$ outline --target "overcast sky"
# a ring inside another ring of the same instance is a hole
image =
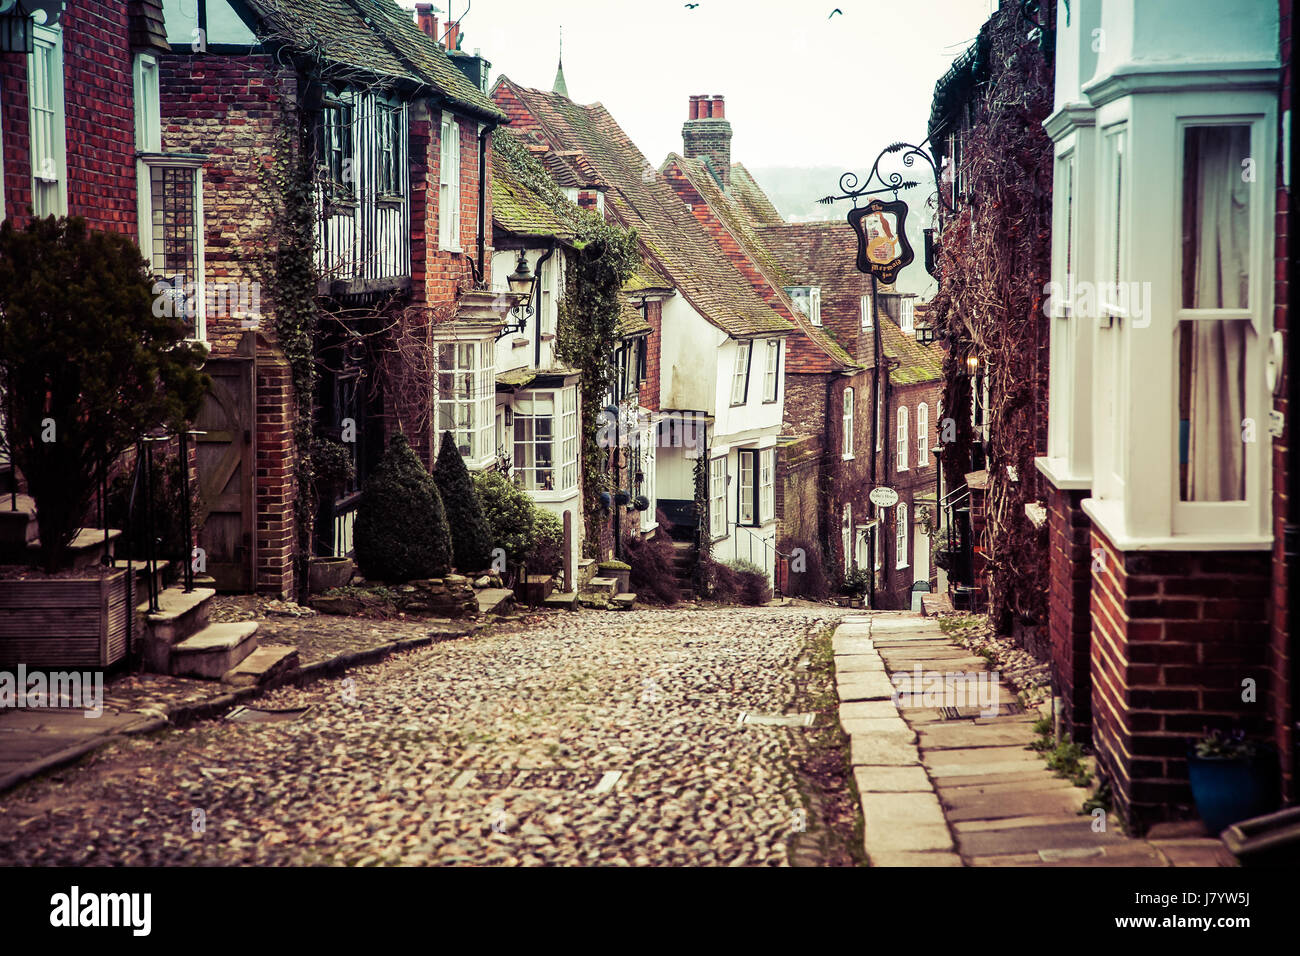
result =
[[[997,0],[700,0],[693,10],[680,0],[480,0],[435,0],[441,23],[464,13],[462,50],[480,49],[493,66],[493,78],[502,73],[525,85],[549,90],[554,78],[561,26],[565,72],[571,97],[579,103],[603,102],[653,164],[681,148],[680,130],[692,94],[723,94],[733,131],[732,158],[749,166],[865,166],[889,141],[923,139],[934,83],[973,39]],[[412,9],[416,0],[399,0]]]

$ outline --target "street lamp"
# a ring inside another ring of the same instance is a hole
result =
[[[939,337],[938,329],[932,325],[928,324],[918,324],[914,329],[916,341],[920,344],[927,345],[936,341]]]
[[[31,14],[26,10],[20,0],[0,0],[0,52],[33,53],[33,34]]]
[[[515,270],[506,277],[510,290],[519,299],[511,309],[511,314],[517,317],[517,322],[502,327],[496,338],[499,339],[510,333],[522,333],[526,329],[528,317],[533,314],[533,293],[538,275],[530,269],[524,250],[520,250]]]

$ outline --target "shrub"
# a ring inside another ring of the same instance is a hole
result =
[[[764,569],[747,561],[738,559],[726,563],[727,567],[734,572],[736,579],[737,598],[741,604],[755,606],[772,601],[772,590]]]
[[[433,476],[438,486],[446,513],[453,545],[453,563],[462,573],[473,573],[490,567],[492,546],[489,530],[464,461],[451,432],[445,431],[443,437]]]
[[[792,539],[780,548],[783,552],[792,555],[790,571],[784,590],[788,595],[817,600],[822,600],[829,597],[831,588],[826,574],[821,545],[804,539]]]
[[[355,555],[359,570],[367,578],[386,581],[399,581],[444,576],[449,569],[452,551],[451,540],[441,498],[432,476],[427,472],[403,435],[397,434],[364,487],[358,508],[354,531]]]
[[[623,553],[630,571],[629,586],[639,599],[647,602],[668,605],[676,604],[680,599],[675,564],[675,551],[672,540],[662,527],[655,530],[650,536],[628,535],[624,541]]]
[[[26,480],[36,506],[43,567],[56,572],[71,559],[65,547],[73,539],[108,468],[145,433],[158,426],[180,427],[195,416],[208,380],[197,370],[207,352],[203,346],[187,342],[184,321],[155,312],[152,286],[145,263],[133,240],[124,235],[90,230],[83,219],[36,218],[21,232],[9,220],[0,225],[0,393],[3,397],[3,428],[12,460]]]
[[[535,526],[531,545],[525,559],[529,574],[543,574],[554,575],[564,567],[564,552],[563,525],[561,519],[551,511],[535,507]]]
[[[704,575],[708,590],[708,596],[717,601],[724,603],[737,603],[740,591],[737,572],[726,564],[717,561],[710,557],[704,560],[703,565]]]
[[[851,596],[860,597],[866,594],[871,584],[870,574],[867,570],[860,567],[853,567],[845,576],[842,588],[844,593]]]
[[[488,531],[491,549],[502,548],[511,560],[519,561],[525,558],[534,540],[536,509],[527,494],[499,471],[484,471],[473,475],[473,484]]]

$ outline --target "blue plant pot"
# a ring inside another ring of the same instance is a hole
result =
[[[1267,813],[1277,808],[1278,778],[1272,754],[1264,750],[1252,758],[1205,758],[1196,756],[1193,750],[1188,756],[1188,776],[1198,813],[1210,832],[1216,835],[1237,822]]]

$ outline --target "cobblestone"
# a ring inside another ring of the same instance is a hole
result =
[[[836,609],[798,607],[558,614],[413,651],[306,687],[282,687],[251,705],[266,708],[311,707],[297,721],[267,724],[209,722],[115,743],[83,763],[27,784],[0,798],[0,864],[221,864],[788,865],[788,845],[802,812],[799,771],[805,728],[737,724],[740,711],[780,714],[794,709],[796,665],[818,631],[841,616]],[[622,774],[611,790],[594,791],[610,770]]]

